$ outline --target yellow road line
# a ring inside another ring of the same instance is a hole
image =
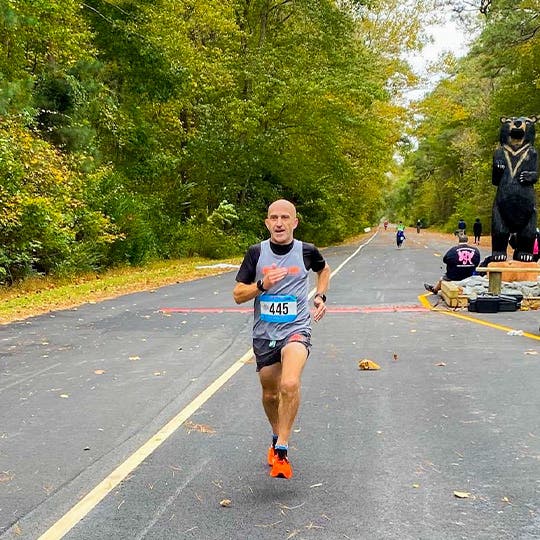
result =
[[[474,323],[507,332],[516,330],[513,328],[486,321],[470,316],[445,309],[441,309],[433,306],[431,304],[427,299],[428,293],[418,296],[418,299],[423,306],[430,310]],[[526,332],[522,332],[521,336],[540,341],[540,336]]]
[[[181,411],[174,417],[152,437],[115,469],[44,533],[40,536],[38,540],[59,540],[96,506],[123,480],[166,440],[193,414],[209,399],[251,359],[254,351],[250,349]],[[376,232],[350,256],[331,273],[332,277],[338,273],[344,265],[350,261],[366,245],[378,234]],[[313,288],[308,295],[310,299],[317,290]]]

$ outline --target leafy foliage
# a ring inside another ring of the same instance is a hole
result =
[[[498,141],[501,116],[530,116],[540,112],[540,36],[538,32],[538,9],[534,2],[525,1],[513,2],[505,0],[495,3],[482,3],[482,11],[486,16],[482,20],[482,28],[468,55],[458,61],[449,57],[446,69],[448,74],[425,99],[420,102],[417,110],[422,120],[412,134],[418,142],[417,148],[408,152],[401,177],[401,213],[422,217],[426,222],[443,226],[448,230],[454,230],[460,217],[471,223],[479,216],[485,225],[484,230],[489,230],[494,189],[491,185],[491,159]]]
[[[86,269],[99,265],[106,246],[115,239],[114,229],[106,217],[85,203],[81,176],[69,170],[63,157],[49,145],[17,125],[8,123],[0,128],[0,176],[2,180],[0,187],[0,247],[1,279],[12,283],[32,271],[47,272],[72,267]]]
[[[393,158],[407,116],[395,99],[414,79],[401,54],[418,46],[422,15],[428,7],[422,2],[404,5],[394,0],[367,2],[347,0],[234,0],[226,3],[213,0],[88,0],[82,4],[71,0],[8,0],[0,5],[0,185],[1,221],[0,281],[9,282],[31,272],[68,272],[123,263],[142,264],[150,259],[195,254],[220,258],[237,252],[266,235],[262,218],[270,201],[285,197],[296,203],[301,219],[298,233],[308,241],[326,244],[353,235],[380,217],[395,164]]]

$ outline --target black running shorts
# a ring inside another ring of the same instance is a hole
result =
[[[281,352],[284,346],[292,342],[298,342],[303,344],[306,348],[309,356],[311,345],[311,335],[307,332],[297,332],[281,340],[270,340],[259,338],[254,338],[253,343],[253,348],[257,365],[256,372],[260,371],[263,367],[272,365],[281,361]]]

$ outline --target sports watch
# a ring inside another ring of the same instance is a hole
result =
[[[314,296],[314,298],[318,297],[321,298],[324,303],[326,303],[326,299],[327,299],[325,294],[321,293],[316,293]]]
[[[268,290],[263,287],[263,281],[264,280],[260,279],[256,282],[257,289],[262,292],[266,292]]]

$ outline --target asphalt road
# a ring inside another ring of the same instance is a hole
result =
[[[295,474],[291,480],[269,478],[265,457],[271,434],[262,410],[255,366],[249,358],[251,318],[250,305],[236,306],[232,299],[235,272],[45,315],[0,327],[0,538],[130,539],[536,539],[540,538],[540,313],[533,311],[491,314],[429,309],[422,283],[439,277],[442,255],[451,244],[437,236],[410,230],[403,249],[395,247],[393,232],[379,231],[363,248],[358,244],[324,250],[334,274],[328,295],[329,315],[314,327],[312,353],[304,373],[302,402],[289,453]],[[378,371],[359,371],[358,361],[369,358],[381,365]]]

